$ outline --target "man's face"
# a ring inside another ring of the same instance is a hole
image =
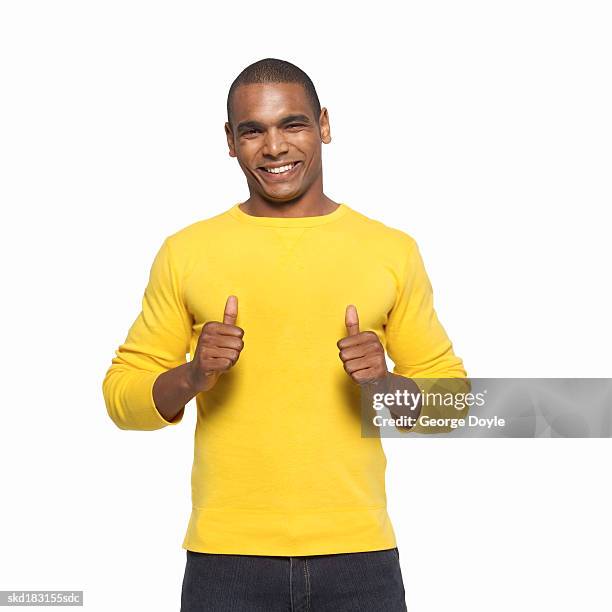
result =
[[[268,201],[285,202],[301,196],[322,175],[321,142],[331,142],[327,110],[322,107],[320,117],[315,117],[307,95],[302,85],[298,83],[243,84],[235,90],[232,102],[232,126],[226,122],[225,127],[230,156],[236,157],[247,179],[251,193],[255,192]]]

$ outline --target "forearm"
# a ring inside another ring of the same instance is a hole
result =
[[[427,399],[423,403],[420,416],[424,419],[423,423],[418,421],[412,432],[425,434],[448,433],[454,429],[451,424],[455,421],[466,417],[469,409],[464,400],[466,395],[471,391],[471,381],[466,377],[442,377],[438,378],[416,378],[415,381]]]
[[[188,362],[175,368],[168,370],[157,377],[153,386],[153,399],[156,407],[160,414],[168,421],[173,421],[184,408],[187,403],[196,395],[198,391],[194,386],[191,380],[190,373],[190,363]]]
[[[410,417],[410,426],[395,424],[396,429],[402,433],[411,432],[422,434],[448,433],[453,430],[452,421],[464,418],[469,410],[465,400],[466,395],[471,389],[470,379],[462,377],[441,378],[413,378],[393,373],[387,372],[386,376],[374,381],[362,385],[362,390],[366,393],[371,406],[375,393],[381,397],[398,393],[413,399],[408,403],[388,404],[387,407],[391,416],[398,421]],[[421,422],[421,417],[426,420]]]
[[[384,377],[372,382],[362,385],[371,402],[375,393],[385,395],[389,393],[394,393],[399,390],[403,393],[407,393],[409,397],[416,397],[420,394],[420,389],[415,381],[409,378],[399,376],[388,371]],[[417,424],[422,411],[422,406],[420,401],[411,405],[409,409],[405,408],[401,409],[393,405],[387,407],[392,418],[400,420],[406,417],[410,417],[412,425],[408,426],[400,425],[394,425],[398,430],[402,432],[412,431]]]
[[[397,425],[396,428],[400,431],[404,432],[413,431],[417,424],[422,412],[422,403],[419,401],[412,405],[412,410],[407,414],[412,420],[412,426],[403,426]],[[410,379],[405,379],[402,390],[406,390],[412,397],[417,397],[420,391],[418,386],[414,380]],[[389,410],[393,418],[398,419],[404,414],[399,411],[397,412],[392,409],[394,408],[390,406]]]

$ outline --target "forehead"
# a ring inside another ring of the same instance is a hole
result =
[[[236,125],[243,121],[254,120],[264,123],[273,123],[281,117],[292,114],[304,114],[314,119],[313,112],[304,87],[299,83],[265,83],[241,85],[235,90],[232,101],[232,122]]]

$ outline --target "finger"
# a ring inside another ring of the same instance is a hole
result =
[[[375,333],[371,331],[365,331],[361,332],[354,336],[347,336],[339,340],[337,343],[338,348],[342,349],[362,344],[367,344],[371,343],[375,344],[380,343],[380,341]]]
[[[355,359],[369,355],[377,354],[380,350],[378,346],[371,342],[367,342],[340,349],[340,358],[344,361]]]
[[[228,335],[216,335],[209,340],[207,339],[203,342],[204,348],[226,348],[241,351],[244,346],[244,341],[239,337]]]
[[[360,385],[372,383],[376,383],[383,379],[377,374],[376,369],[370,368],[368,369],[360,370],[354,373],[351,377]]]
[[[360,370],[367,370],[373,366],[372,360],[368,357],[361,357],[363,358],[353,359],[349,360],[344,363],[344,368],[347,373],[352,374]]]
[[[206,323],[202,330],[202,332],[205,336],[216,337],[220,335],[227,335],[242,338],[244,334],[244,330],[237,326],[216,321],[211,321]]]
[[[227,358],[211,358],[207,359],[203,359],[201,363],[205,370],[209,372],[220,372],[228,370],[232,365],[232,361]]]
[[[238,359],[240,354],[239,350],[231,348],[217,347],[207,347],[204,352],[204,359],[217,358],[225,358],[230,359],[234,364]]]
[[[224,312],[223,323],[228,324],[235,325],[237,319],[238,311],[238,301],[236,296],[231,295],[227,299]]]
[[[359,334],[359,320],[357,310],[354,305],[350,305],[346,307],[345,319],[345,323],[347,331],[349,336],[353,336]]]

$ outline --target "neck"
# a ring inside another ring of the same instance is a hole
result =
[[[247,214],[254,216],[265,217],[295,218],[302,217],[319,216],[329,214],[338,208],[339,204],[327,197],[321,190],[314,193],[306,193],[294,199],[283,201],[276,201],[267,199],[256,193],[251,193],[251,196],[244,202],[240,204],[240,209]]]

